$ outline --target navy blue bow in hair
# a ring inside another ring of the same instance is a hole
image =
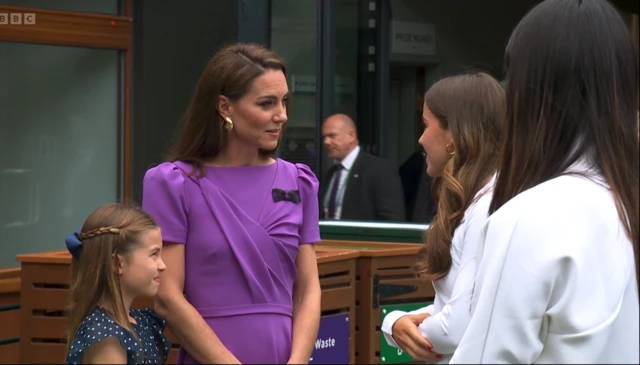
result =
[[[74,258],[78,259],[80,256],[82,249],[82,243],[80,239],[80,230],[77,230],[77,231],[70,235],[66,236],[65,240],[66,246],[68,250]]]
[[[288,190],[276,189],[272,189],[272,195],[274,202],[287,201],[289,201],[298,204],[301,202],[300,195],[298,190]]]

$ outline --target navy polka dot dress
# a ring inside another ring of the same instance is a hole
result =
[[[153,309],[131,309],[130,314],[138,324],[131,324],[141,340],[139,341],[126,329],[116,323],[105,309],[101,307],[96,307],[91,311],[80,325],[73,340],[65,364],[83,364],[82,357],[85,350],[95,343],[108,337],[117,337],[121,346],[127,351],[127,364],[161,364],[165,363],[171,344],[163,333],[165,321],[159,317]]]

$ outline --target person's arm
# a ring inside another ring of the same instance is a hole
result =
[[[292,337],[293,339],[291,356],[288,362],[290,364],[308,364],[317,336],[319,326],[321,299],[321,291],[319,279],[315,249],[313,244],[302,244],[296,260],[298,274],[293,291],[293,326]]]
[[[389,345],[396,348],[400,348],[393,337],[393,327],[396,322],[402,317],[406,315],[421,314],[426,314],[433,315],[433,304],[428,305],[413,311],[407,312],[396,310],[391,312],[384,317],[381,327],[381,331],[384,335],[385,339]]]
[[[297,275],[293,290],[293,313],[292,350],[288,364],[308,364],[317,336],[319,325],[321,305],[321,291],[314,243],[321,242],[319,227],[318,191],[319,183],[316,177],[308,166],[303,164],[295,164],[298,174],[298,184],[301,198],[302,210],[302,223],[299,230],[300,239],[299,250],[296,260]]]
[[[82,358],[82,364],[127,364],[127,354],[125,350],[121,345],[117,337],[107,337],[89,346],[84,352]]]
[[[463,222],[453,233],[462,237],[462,245],[457,248],[455,239],[451,250],[460,249],[461,253],[460,264],[456,279],[453,284],[452,293],[449,301],[443,305],[442,310],[430,317],[420,324],[419,330],[433,346],[433,351],[442,354],[452,354],[457,348],[466,330],[471,317],[471,306],[476,274],[476,255],[478,246],[485,223],[488,217],[488,210],[492,195],[484,195],[466,212]]]
[[[393,338],[396,343],[398,348],[410,355],[416,361],[430,361],[439,359],[443,356],[432,351],[432,346],[420,332],[418,327],[424,320],[430,316],[429,312],[421,314],[406,314],[398,319],[394,324],[392,328]]]
[[[198,312],[186,299],[183,294],[184,286],[184,255],[185,245],[165,242],[162,252],[162,259],[166,265],[166,269],[162,276],[158,292],[155,298],[155,308],[159,315],[166,319],[167,325],[179,341],[181,346],[194,358],[199,362],[205,364],[240,364],[239,360],[224,346],[218,337]]]

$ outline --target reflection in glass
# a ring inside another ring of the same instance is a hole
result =
[[[0,267],[16,266],[15,258],[16,254],[63,249],[63,237],[79,227],[89,213],[99,205],[116,200],[118,196],[118,185],[119,51],[88,48],[66,47],[20,43],[0,42],[0,77],[4,87],[0,88],[0,200]]]
[[[321,236],[323,240],[371,241],[376,242],[415,243],[422,243],[422,238],[424,233],[428,228],[429,224],[390,223],[372,222],[345,221],[320,221]]]
[[[335,73],[333,99],[333,110],[327,110],[325,114],[346,113],[356,121],[360,142],[363,150],[386,159],[399,168],[403,165],[402,181],[407,220],[426,224],[434,213],[434,202],[430,197],[431,180],[424,174],[424,155],[416,142],[423,129],[421,118],[423,93],[440,78],[474,69],[486,70],[501,80],[505,45],[513,28],[536,1],[490,1],[500,6],[500,16],[484,3],[461,0],[439,1],[409,0],[377,1],[359,0],[334,0],[331,29],[335,37],[335,46],[330,55],[335,62]],[[316,159],[322,147],[313,140],[314,131],[312,126],[316,113],[315,85],[317,30],[317,0],[272,0],[272,47],[286,58],[291,68],[290,79],[293,96],[293,104],[290,115],[291,137],[295,140],[303,125],[309,124],[309,149],[303,153],[309,160]],[[374,62],[380,49],[375,47],[388,41],[388,65],[381,64],[378,71]],[[378,110],[388,110],[387,121],[378,126],[374,114]],[[319,171],[314,171],[322,181],[332,162],[324,158],[325,166]],[[381,70],[388,70],[388,84],[374,78]],[[294,160],[302,158],[283,149],[282,157]],[[389,24],[388,36],[377,31],[387,20]],[[380,94],[380,105],[376,105],[371,93]],[[298,149],[301,143],[294,143],[286,147],[290,150]]]
[[[4,0],[3,5],[19,6],[52,10],[71,11],[75,12],[96,13],[116,15],[121,13],[121,11],[123,0]]]
[[[335,89],[334,94],[334,113],[343,113],[348,115],[358,123],[359,123],[357,116],[358,108],[357,101],[358,103],[358,63],[359,59],[358,55],[360,47],[359,43],[359,0],[340,0],[335,3],[335,37],[336,47],[335,58],[336,76],[334,80]],[[368,146],[361,146],[366,150],[368,150]]]
[[[286,130],[279,152],[279,157],[294,163],[304,163],[314,168],[320,152],[316,139],[316,75],[317,11],[316,0],[271,0],[271,48],[285,60],[288,66],[288,75],[289,89],[292,96],[290,105]]]

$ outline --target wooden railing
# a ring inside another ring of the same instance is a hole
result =
[[[13,317],[20,322],[21,336],[19,347],[19,359],[22,364],[51,363],[60,363],[64,361],[66,348],[66,316],[65,311],[68,305],[68,291],[71,257],[66,250],[22,255],[16,258],[21,264],[21,298],[22,314]],[[349,353],[345,355],[344,363],[355,363],[355,337],[351,336],[355,331],[355,308],[356,260],[359,254],[353,250],[325,247],[317,247],[318,267],[322,292],[321,312],[323,316],[346,318],[348,325],[345,332],[349,345]],[[167,328],[166,333],[173,346],[166,364],[175,364],[179,346],[178,341]],[[138,297],[131,307],[140,308],[154,307],[152,298]]]

